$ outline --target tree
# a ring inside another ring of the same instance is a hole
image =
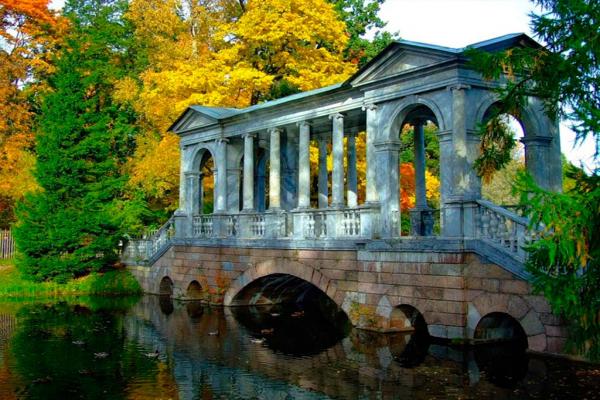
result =
[[[33,127],[39,94],[44,91],[43,79],[52,69],[51,54],[60,43],[59,38],[66,27],[63,19],[55,16],[47,8],[48,0],[30,0],[26,1],[0,0],[0,77],[0,205],[0,228],[6,228],[14,219],[13,210],[14,202],[23,197],[24,193],[35,190],[37,186],[31,174],[35,157],[33,153],[34,142]]]
[[[361,67],[365,65],[372,58],[378,54],[393,41],[398,39],[397,33],[390,33],[382,30],[386,24],[378,15],[381,6],[385,0],[330,0],[334,5],[337,12],[341,20],[345,22],[349,38],[345,51],[345,59]],[[373,39],[371,40],[364,38],[368,32],[373,32]]]
[[[145,65],[138,78],[127,78],[117,84],[116,98],[125,104],[131,104],[141,117],[140,123],[141,131],[138,150],[130,162],[131,186],[142,191],[156,208],[171,211],[178,206],[179,158],[178,138],[165,130],[191,104],[228,107],[244,107],[300,91],[309,90],[343,81],[355,71],[356,65],[343,59],[347,43],[346,26],[338,17],[332,5],[323,0],[295,1],[272,0],[241,2],[218,0],[199,2],[175,0],[132,1],[128,17],[135,26],[135,34]],[[160,154],[166,165],[156,168],[156,154]]]
[[[596,159],[598,159],[600,139],[600,70],[598,63],[600,56],[600,3],[594,0],[536,0],[533,2],[544,9],[541,15],[532,15],[532,26],[538,38],[546,44],[546,48],[517,48],[504,52],[489,54],[471,52],[474,67],[486,77],[496,79],[506,75],[507,83],[500,91],[501,105],[491,118],[496,120],[500,114],[518,112],[528,96],[533,95],[542,99],[550,116],[569,120],[580,144],[587,137],[594,139]],[[570,323],[570,348],[596,360],[600,359],[600,236],[600,172],[597,168],[589,176],[580,171],[571,177],[577,182],[573,189],[564,193],[554,193],[543,190],[536,186],[532,178],[524,174],[519,179],[517,185],[525,215],[529,216],[531,228],[537,231],[537,240],[528,247],[529,257],[527,267],[533,277],[533,287],[547,298],[554,311]],[[483,146],[482,157],[498,149],[493,146]],[[492,137],[491,143],[498,144]]]
[[[117,105],[111,97],[115,81],[127,74],[129,68],[131,29],[121,18],[126,8],[126,1],[72,0],[66,3],[64,12],[71,22],[71,30],[65,39],[65,45],[57,56],[56,71],[49,79],[50,92],[43,98],[36,144],[37,161],[35,176],[42,190],[27,195],[17,208],[18,222],[15,228],[15,237],[21,256],[16,266],[33,280],[53,279],[62,281],[107,267],[118,259],[118,242],[122,238],[118,206],[127,177],[121,174],[122,165],[130,154],[135,132],[133,125],[135,117],[131,110]]]

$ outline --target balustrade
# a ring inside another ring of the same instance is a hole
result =
[[[485,200],[477,200],[479,206],[478,215],[476,219],[476,230],[479,238],[504,250],[515,256],[521,260],[525,260],[526,256],[523,246],[530,242],[533,238],[532,232],[528,229],[528,220],[514,213]]]
[[[213,215],[201,215],[199,216],[194,216],[192,220],[192,231],[194,237],[203,238],[208,238],[213,237]]]

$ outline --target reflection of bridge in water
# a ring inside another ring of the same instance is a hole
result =
[[[191,106],[170,128],[181,137],[181,168],[179,208],[168,223],[149,239],[129,242],[123,257],[148,293],[166,292],[176,297],[200,298],[228,306],[278,302],[271,289],[285,277],[292,292],[301,293],[299,286],[307,283],[329,297],[347,315],[354,326],[379,331],[391,331],[413,326],[419,319],[433,337],[466,341],[519,337],[530,350],[561,353],[566,335],[562,321],[552,313],[544,298],[532,292],[524,266],[526,254],[522,247],[535,237],[526,220],[510,210],[481,199],[481,182],[473,167],[481,146],[476,127],[487,122],[499,105],[495,89],[502,81],[487,81],[469,67],[463,50],[402,41],[390,45],[346,82],[243,109],[232,109]],[[561,190],[561,161],[557,123],[545,114],[540,99],[529,98],[517,116],[523,128],[526,168],[542,188]],[[415,177],[415,207],[409,212],[410,230],[401,222],[399,169],[401,133],[404,128],[411,130]],[[439,212],[431,209],[426,197],[426,126],[437,128],[440,188]],[[473,45],[477,49],[491,52],[539,45],[525,35],[516,33]],[[318,164],[310,166],[311,139],[318,148]],[[358,175],[357,158],[367,162],[363,177]],[[328,170],[327,158],[332,158],[332,171]],[[316,174],[311,185],[311,167]],[[208,203],[212,192],[212,213]]]
[[[128,336],[141,344],[149,351],[158,349],[162,358],[170,363],[181,399],[195,398],[202,393],[239,393],[240,397],[278,399],[295,398],[323,398],[317,392],[333,398],[355,399],[366,393],[377,393],[384,397],[399,397],[416,398],[425,392],[438,397],[451,394],[463,386],[479,384],[478,390],[500,390],[488,382],[479,382],[479,369],[472,354],[439,345],[410,341],[411,336],[402,334],[379,334],[353,330],[349,336],[316,354],[291,357],[270,348],[268,344],[252,344],[248,328],[240,323],[230,309],[200,309],[181,303],[176,303],[173,308],[163,305],[168,314],[160,311],[159,298],[146,296],[131,312],[125,323]],[[510,359],[513,383],[526,376],[528,360],[523,356]],[[209,336],[213,331],[219,331],[219,336]],[[510,376],[511,371],[500,371]]]

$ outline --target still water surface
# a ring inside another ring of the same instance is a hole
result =
[[[389,399],[599,399],[600,375],[597,366],[531,356],[505,347],[481,347],[475,351],[449,347],[416,335],[397,334],[389,335],[373,334],[332,323],[318,313],[294,308],[212,308],[193,303],[178,303],[152,296],[133,299],[80,298],[63,301],[0,303],[0,399]]]

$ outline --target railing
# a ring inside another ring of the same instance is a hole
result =
[[[523,246],[532,240],[533,236],[528,227],[528,220],[525,218],[485,200],[476,200],[479,206],[476,221],[476,230],[479,238],[505,251],[514,256],[521,261],[525,261],[527,256]]]
[[[308,238],[320,238],[327,237],[327,218],[328,214],[325,212],[311,212],[305,214],[303,219],[304,221],[304,236]]]
[[[202,238],[208,238],[213,237],[214,231],[214,226],[213,222],[214,220],[212,215],[200,215],[192,217],[192,231],[193,237]]]
[[[261,238],[265,236],[266,228],[265,214],[250,214],[245,217],[247,220],[249,237],[254,238]]]
[[[9,259],[14,257],[16,250],[15,243],[10,230],[0,230],[0,259]]]
[[[300,229],[294,229],[294,237],[299,238],[313,239],[328,238],[336,239],[351,238],[371,238],[374,233],[378,231],[379,208],[360,207],[360,208],[337,209],[325,210],[306,210],[294,212],[294,225],[299,225]]]
[[[155,231],[151,231],[140,238],[133,238],[128,241],[123,252],[123,258],[128,261],[144,261],[148,260],[157,254],[170,243],[171,238],[175,237],[175,228],[174,219],[172,216],[162,227]]]

